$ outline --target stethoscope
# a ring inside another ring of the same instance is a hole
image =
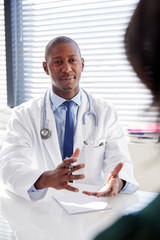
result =
[[[41,137],[44,141],[45,140],[51,137],[51,132],[48,128],[44,127],[46,126],[46,102],[47,94],[49,90],[48,89],[45,93],[44,97],[43,110],[43,127],[40,132]],[[83,89],[82,89],[86,95],[88,102],[88,111],[87,111],[83,114],[82,119],[83,125],[87,124],[86,123],[86,116],[91,115],[93,116],[96,128],[98,125],[98,119],[95,113],[91,111],[91,103],[90,98],[87,92]],[[104,145],[103,141],[98,144],[94,145],[94,141],[89,142],[88,140],[84,140],[84,144],[94,148],[99,147]]]

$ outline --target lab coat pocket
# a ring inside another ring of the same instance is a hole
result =
[[[88,184],[97,184],[101,183],[102,173],[103,162],[104,158],[105,142],[103,139],[98,139],[98,140],[93,143],[94,142],[88,141],[86,140],[83,147],[80,155],[81,161],[85,163],[84,173],[85,175],[85,179],[84,181]]]

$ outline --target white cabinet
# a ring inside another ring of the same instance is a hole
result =
[[[128,143],[128,146],[131,158],[133,162],[134,168],[134,175],[140,186],[140,190],[147,191],[152,191],[156,192],[160,191],[160,143],[155,143],[157,144],[151,143],[144,144],[138,143]]]

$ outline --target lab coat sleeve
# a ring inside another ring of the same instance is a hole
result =
[[[108,175],[108,174],[113,171],[114,167],[119,163],[121,162],[123,163],[123,167],[119,173],[119,177],[127,182],[127,186],[124,191],[121,191],[121,193],[134,193],[137,189],[138,191],[138,184],[135,179],[133,173],[133,165],[129,155],[127,142],[125,137],[124,132],[120,124],[118,117],[118,115],[114,107],[114,106],[111,105],[107,114],[106,123],[107,121],[107,134],[105,146],[104,163],[103,167],[105,178],[106,180]]]
[[[30,200],[29,193],[28,195],[28,190],[36,181],[44,171],[41,169],[34,169],[31,167],[32,161],[31,154],[34,147],[32,132],[32,128],[30,122],[26,117],[26,113],[24,109],[19,110],[19,107],[17,111],[17,109],[13,111],[12,117],[9,122],[7,132],[4,138],[2,149],[0,156],[0,178],[1,180],[9,190],[26,199]]]

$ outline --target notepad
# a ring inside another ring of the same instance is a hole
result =
[[[73,192],[59,192],[55,192],[55,193],[53,197],[67,213],[72,214],[76,214],[95,211],[100,211],[104,210],[111,209],[111,207],[107,202],[107,198],[98,198],[93,196],[89,196],[84,194],[80,192],[77,193]]]

